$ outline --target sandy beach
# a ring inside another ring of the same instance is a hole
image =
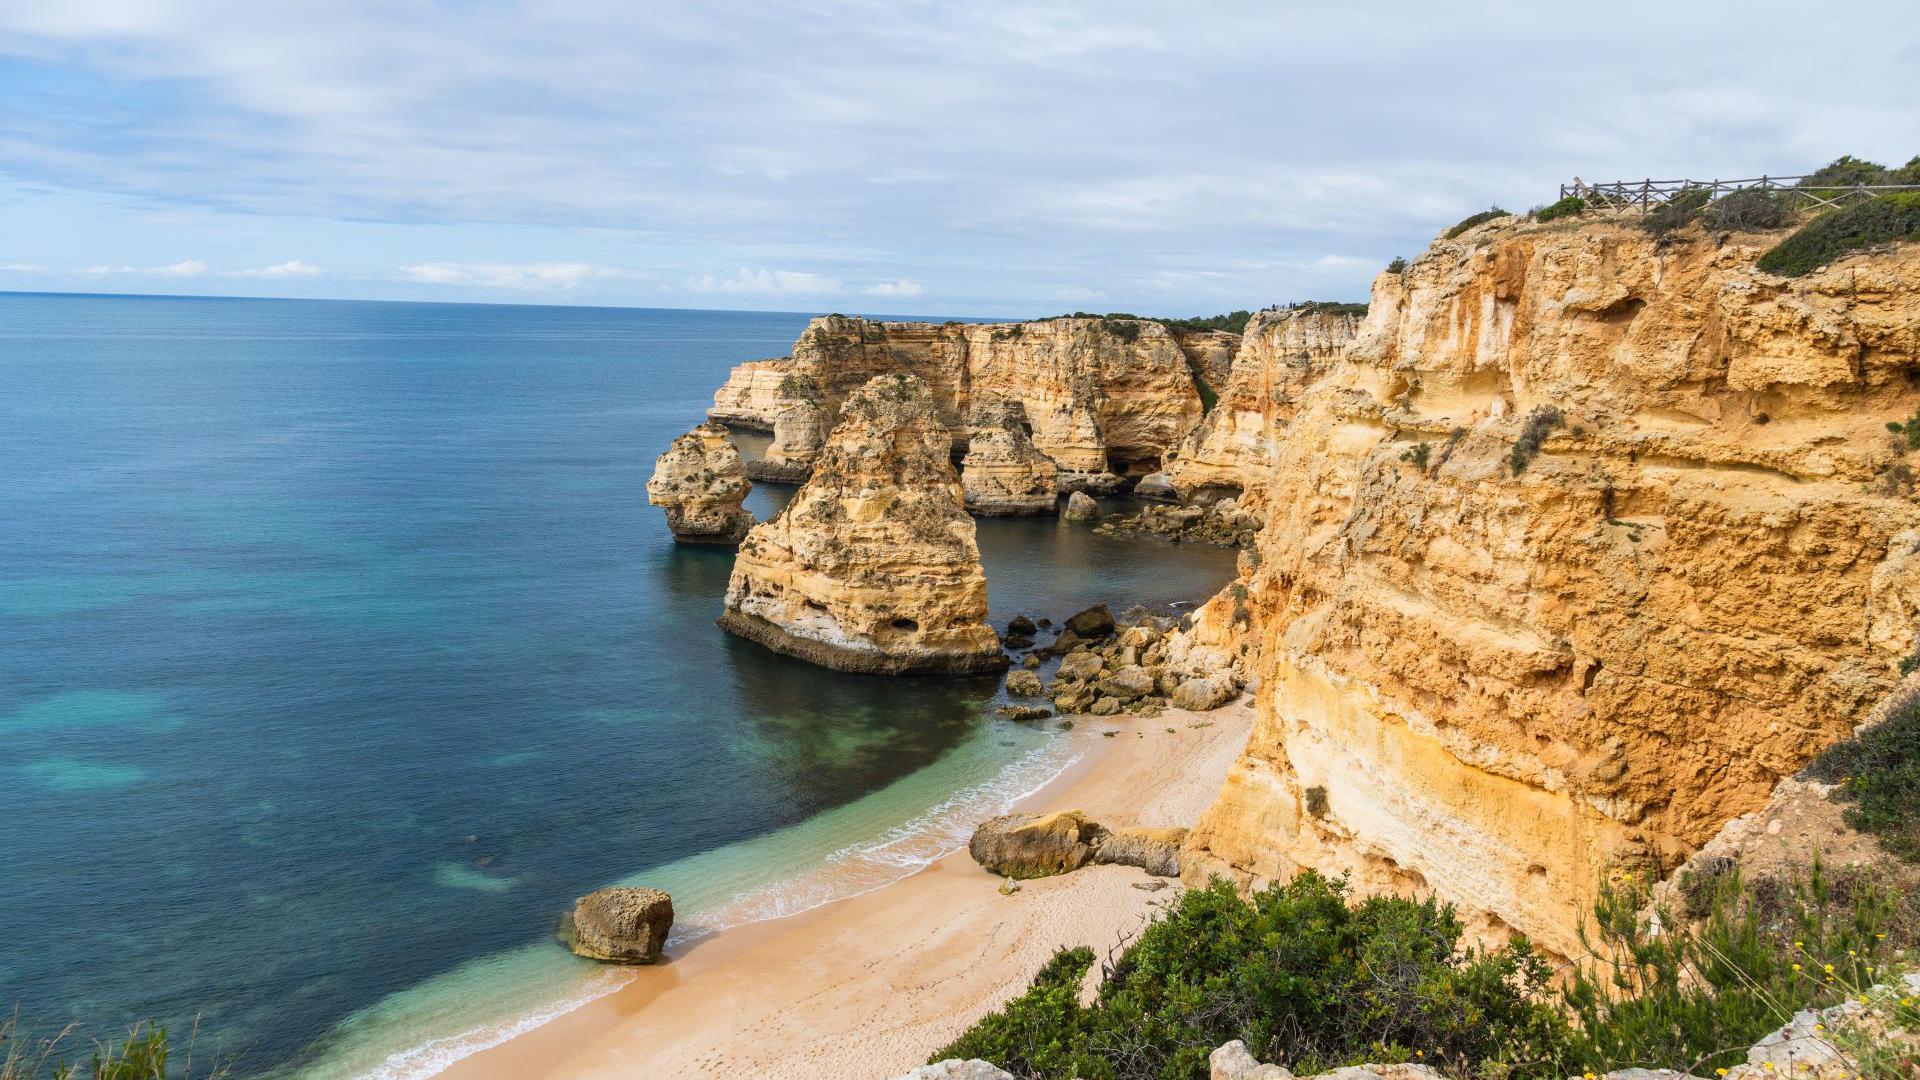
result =
[[[793,917],[728,930],[674,953],[669,963],[639,970],[634,984],[492,1049],[467,1057],[440,1075],[453,1080],[503,1080],[612,1078],[779,1077],[783,1080],[868,1080],[896,1075],[920,1064],[979,1017],[1020,991],[1056,948],[1085,944],[1101,954],[1131,936],[1179,891],[1177,882],[1158,890],[1135,887],[1157,881],[1134,867],[1092,866],[1061,877],[1027,882],[1016,895],[1001,896],[997,879],[960,851],[897,883]],[[1251,729],[1251,703],[1245,699],[1206,715],[1170,710],[1158,718],[1081,718],[1073,737],[1085,752],[1080,762],[1020,805],[1024,809],[1081,809],[1107,825],[1191,825],[1213,798]]]

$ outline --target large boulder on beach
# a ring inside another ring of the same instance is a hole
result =
[[[1124,704],[1146,696],[1154,692],[1155,686],[1153,677],[1137,664],[1127,664],[1120,667],[1110,675],[1098,681],[1096,688],[1100,694],[1112,697]]]
[[[1077,651],[1069,654],[1063,658],[1057,672],[1058,678],[1068,680],[1090,680],[1098,677],[1104,668],[1103,660],[1098,654],[1091,651]]]
[[[950,1059],[919,1067],[901,1076],[896,1080],[1017,1080],[1013,1075],[981,1059]]]
[[[1219,708],[1235,699],[1239,692],[1230,676],[1222,674],[1187,680],[1179,684],[1170,695],[1170,702],[1174,707],[1194,711],[1209,711]]]
[[[1094,862],[1140,867],[1150,874],[1165,877],[1178,877],[1180,873],[1180,851],[1188,832],[1187,828],[1131,826],[1115,828],[1106,833],[1096,851]]]
[[[670,894],[656,888],[619,886],[601,889],[577,899],[574,909],[562,918],[561,936],[576,954],[605,962],[629,964],[652,964],[659,959],[674,917]]]
[[[1072,871],[1091,862],[1105,830],[1078,810],[1046,813],[1017,813],[992,818],[977,827],[969,843],[969,853],[982,867],[1004,877],[1022,879],[1048,876]]]

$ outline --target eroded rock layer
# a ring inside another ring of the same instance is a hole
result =
[[[987,623],[987,588],[971,519],[963,510],[960,484],[950,461],[951,437],[924,382],[908,374],[877,376],[846,400],[810,478],[779,515],[753,529],[739,548],[720,623],[725,629],[786,653],[839,670],[886,673],[994,671],[1007,666],[997,636]]]
[[[1323,375],[1351,342],[1361,323],[1358,316],[1310,307],[1256,312],[1240,339],[1229,377],[1219,384],[1219,400],[1202,421],[1179,445],[1167,467],[1168,481],[1179,498],[1193,502],[1240,495],[1263,482],[1274,458],[1274,438],[1291,420],[1302,391]]]
[[[1273,880],[1304,866],[1351,875],[1362,890],[1434,890],[1492,935],[1515,928],[1562,955],[1577,950],[1575,928],[1603,874],[1622,868],[1666,870],[1865,716],[1911,648],[1920,598],[1920,519],[1908,440],[1887,430],[1920,409],[1920,245],[1847,261],[1801,279],[1775,279],[1752,269],[1770,237],[1654,237],[1624,224],[1538,225],[1509,218],[1435,244],[1403,273],[1381,275],[1359,336],[1296,393],[1264,482],[1267,522],[1234,587],[1210,603],[1212,625],[1227,606],[1253,646],[1258,718],[1248,748],[1189,841],[1185,871]]]
[[[913,374],[929,387],[936,410],[958,446],[966,444],[968,411],[976,400],[1016,401],[1025,408],[1034,444],[1060,467],[1062,490],[1117,488],[1120,474],[1139,476],[1157,469],[1164,455],[1200,421],[1203,411],[1195,373],[1215,368],[1231,334],[1180,331],[1146,320],[1071,318],[1004,324],[874,322],[844,315],[814,319],[798,340],[788,362],[760,361],[737,368],[716,397],[713,419],[772,429],[777,437],[767,463],[783,476],[803,475],[826,442],[828,423],[845,399],[877,374]]]
[[[713,422],[698,426],[674,440],[668,451],[657,459],[655,472],[647,483],[648,503],[664,507],[674,539],[684,542],[738,544],[753,524],[753,515],[741,506],[751,489],[737,449],[729,442],[727,428]]]
[[[973,403],[968,423],[972,434],[960,469],[966,509],[976,514],[993,515],[1054,514],[1059,492],[1055,462],[1037,449],[1031,441],[1024,407],[1017,401],[990,400]]]

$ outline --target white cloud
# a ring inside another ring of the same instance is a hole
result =
[[[317,276],[322,273],[322,268],[296,259],[254,269],[225,272],[222,276],[241,278],[267,278],[271,279],[294,278],[309,278]]]
[[[0,272],[27,273],[39,273],[44,271],[44,267],[38,264],[19,262],[0,262]]]
[[[409,265],[402,268],[403,280],[434,285],[475,287],[521,291],[570,290],[592,279],[630,276],[630,272],[617,268],[579,262],[499,263],[464,263],[439,262]]]
[[[811,273],[776,270],[753,270],[742,266],[731,278],[718,278],[711,274],[701,275],[687,279],[687,287],[696,293],[724,295],[780,296],[819,296],[832,295],[841,291],[842,285],[838,280]]]
[[[919,282],[906,279],[879,283],[864,290],[869,295],[888,297],[917,297],[924,293],[924,286]]]
[[[209,268],[205,261],[190,259],[162,266],[147,267],[95,265],[82,272],[94,276],[125,275],[188,278],[205,275]]]

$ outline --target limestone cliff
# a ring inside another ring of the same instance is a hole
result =
[[[737,449],[729,442],[726,427],[708,422],[675,439],[668,451],[657,458],[655,472],[647,483],[648,503],[664,507],[674,538],[680,542],[738,544],[753,524],[753,515],[741,506],[752,486],[747,479]]]
[[[1181,500],[1200,501],[1241,495],[1264,482],[1274,456],[1274,438],[1290,423],[1301,393],[1329,369],[1355,335],[1361,320],[1351,313],[1330,312],[1311,307],[1258,311],[1249,323],[1234,354],[1229,376],[1219,384],[1219,400],[1198,426],[1181,442],[1167,468],[1169,482]]]
[[[772,428],[777,438],[759,479],[803,476],[825,443],[830,419],[850,394],[883,372],[911,374],[923,381],[957,448],[963,448],[969,433],[965,419],[974,400],[995,399],[1019,402],[1025,408],[1035,445],[1059,466],[1063,490],[1118,487],[1117,474],[1136,476],[1157,470],[1165,454],[1203,417],[1195,373],[1215,365],[1230,335],[1183,331],[1184,338],[1160,323],[1145,320],[1073,318],[1002,324],[874,322],[845,316],[815,318],[797,341],[789,362],[758,361],[737,369],[716,397],[713,419]]]
[[[993,671],[1007,666],[997,636],[987,624],[987,587],[971,519],[963,510],[960,484],[950,461],[951,437],[926,385],[914,376],[895,373],[875,377],[846,399],[809,479],[779,515],[753,529],[741,545],[727,591],[721,627],[782,652],[840,670],[884,673]]]
[[[1024,408],[1018,401],[988,400],[976,402],[970,410],[969,429],[972,433],[961,469],[965,508],[972,513],[990,515],[1055,514],[1059,491],[1056,464],[1032,444]]]
[[[1865,716],[1912,645],[1920,591],[1920,518],[1907,439],[1886,430],[1920,411],[1920,245],[1848,260],[1804,278],[1779,279],[1752,269],[1774,237],[1680,233],[1661,242],[1631,226],[1502,220],[1437,243],[1402,273],[1381,275],[1359,335],[1311,381],[1288,370],[1297,353],[1243,348],[1235,375],[1264,409],[1269,386],[1296,386],[1265,477],[1267,522],[1237,584],[1209,605],[1204,624],[1240,626],[1258,685],[1256,730],[1218,799],[1191,836],[1186,871],[1274,879],[1302,866],[1351,873],[1362,890],[1430,889],[1455,903],[1489,936],[1513,928],[1566,955],[1601,874],[1623,867],[1666,870]],[[1277,333],[1271,319],[1248,338]]]

